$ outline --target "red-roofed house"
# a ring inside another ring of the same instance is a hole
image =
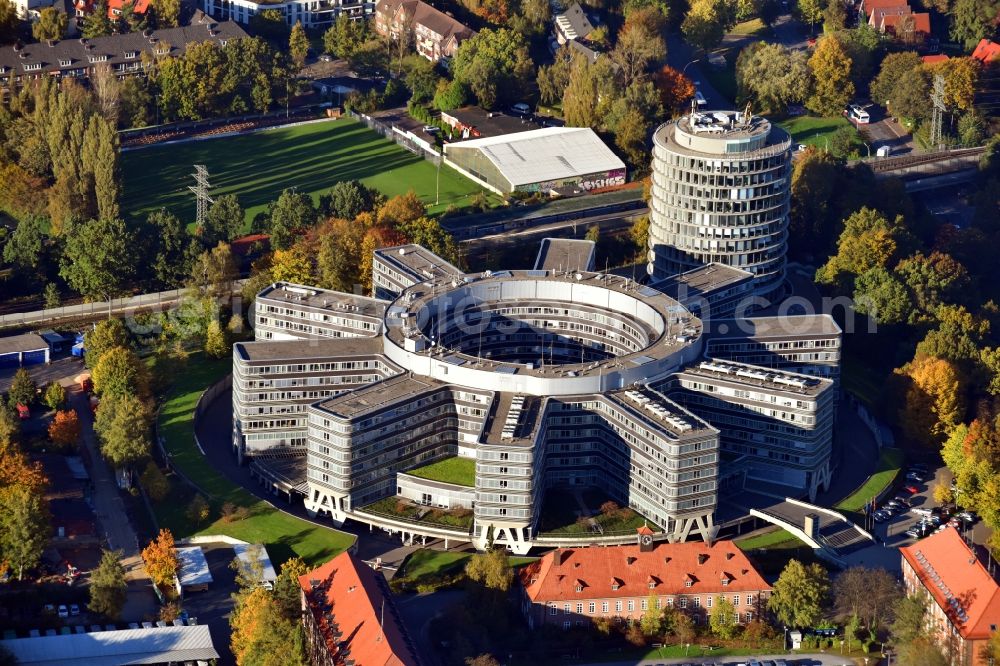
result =
[[[385,579],[352,553],[346,551],[298,579],[302,593],[303,617],[310,663],[314,666],[413,666],[421,663],[400,621]]]
[[[951,655],[953,663],[969,666],[987,666],[989,660],[981,657],[982,648],[1000,625],[1000,587],[954,528],[949,527],[912,545],[901,548],[903,578],[908,594],[921,593],[929,597],[928,626],[932,637]]]
[[[944,54],[936,54],[934,55],[926,55],[921,57],[922,62],[925,64],[933,64],[949,60],[948,56]]]
[[[982,39],[972,53],[971,57],[985,64],[991,61],[1000,58],[1000,44],[987,39]]]
[[[864,13],[866,18],[870,19],[870,18],[876,9],[892,7],[896,7],[907,4],[907,3],[900,0],[862,0],[861,9]]]
[[[74,5],[77,17],[85,16],[92,13],[96,4],[96,0],[75,0]],[[117,20],[121,16],[123,7],[127,4],[127,0],[108,0],[108,17],[113,20]],[[149,9],[150,0],[134,0],[133,10],[135,14],[144,15]]]
[[[922,42],[930,36],[930,22],[928,13],[909,13],[899,14],[893,13],[882,15],[880,23],[876,26],[880,33],[892,35],[901,41],[910,44]]]
[[[760,613],[771,588],[742,551],[730,541],[719,541],[710,546],[702,542],[694,542],[559,549],[550,552],[519,571],[522,609],[531,628],[552,624],[567,629],[573,626],[583,626],[599,617],[613,618],[619,622],[640,619],[652,596],[657,607],[676,607],[690,613],[696,622],[706,621],[717,598],[723,594],[733,603],[741,623],[749,622]]]

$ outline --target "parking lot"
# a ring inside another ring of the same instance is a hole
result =
[[[950,471],[944,467],[934,470],[930,470],[922,482],[907,478],[901,485],[917,489],[916,493],[911,494],[903,490],[894,495],[908,498],[910,507],[898,511],[888,519],[874,524],[873,533],[888,547],[897,547],[911,543],[920,538],[908,535],[907,531],[919,525],[926,515],[926,511],[941,512],[940,503],[936,502],[933,496],[933,488],[936,483],[950,484],[952,477]],[[977,522],[970,524],[960,520],[958,528],[966,536],[973,537]],[[939,518],[942,524],[947,524],[949,516],[941,514]],[[881,510],[892,498],[891,496],[878,506]],[[927,536],[933,532],[936,526],[923,534]]]

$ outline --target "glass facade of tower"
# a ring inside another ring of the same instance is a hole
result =
[[[661,126],[654,135],[650,210],[649,273],[656,279],[664,279],[711,262],[717,262],[749,271],[755,275],[755,294],[765,296],[780,288],[784,277],[790,201],[790,136],[759,116],[744,122],[742,114],[731,112],[693,114]]]

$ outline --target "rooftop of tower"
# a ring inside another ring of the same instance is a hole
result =
[[[292,304],[298,309],[311,309],[331,313],[339,312],[381,318],[388,302],[368,297],[284,282],[277,282],[265,288],[258,294],[257,299]]]
[[[718,111],[697,111],[661,125],[654,134],[654,143],[661,146],[668,147],[671,151],[694,156],[707,154],[737,156],[741,159],[775,154],[788,150],[791,144],[790,136],[786,132],[763,117],[732,110]]]

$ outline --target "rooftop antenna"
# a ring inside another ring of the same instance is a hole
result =
[[[187,188],[196,195],[196,224],[202,228],[207,214],[208,204],[215,203],[208,193],[210,188],[208,171],[206,166],[202,165],[194,165],[195,173],[190,175],[195,179],[196,185]]]

